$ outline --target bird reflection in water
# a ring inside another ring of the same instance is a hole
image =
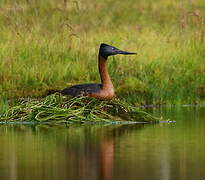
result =
[[[112,180],[113,178],[114,161],[115,141],[116,138],[120,138],[127,134],[133,132],[131,131],[143,127],[142,123],[137,125],[124,125],[112,126],[102,127],[96,128],[95,132],[93,132],[91,127],[85,128],[84,131],[84,140],[83,144],[80,148],[76,146],[70,147],[73,145],[69,143],[67,151],[67,154],[72,154],[72,160],[68,156],[69,166],[68,164],[69,171],[68,176],[71,178],[89,180],[93,180],[97,179],[102,180]],[[91,138],[94,141],[90,141]],[[82,143],[81,141],[77,143]],[[77,178],[76,176],[77,173]]]

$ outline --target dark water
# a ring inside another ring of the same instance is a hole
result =
[[[133,180],[137,179],[144,180],[150,179],[151,180],[199,180],[204,179],[205,175],[205,107],[183,107],[179,108],[164,108],[154,110],[154,113],[178,121],[170,124],[162,123],[154,125],[123,125],[73,126],[67,127],[57,126],[53,127],[42,125],[35,126],[23,125],[0,125],[0,180],[83,180],[96,180],[100,179]]]

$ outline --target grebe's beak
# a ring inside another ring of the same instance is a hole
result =
[[[126,55],[133,54],[138,54],[134,52],[129,52],[120,50],[116,50],[116,54],[122,54]]]

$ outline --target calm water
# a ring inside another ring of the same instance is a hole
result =
[[[167,124],[163,123],[152,125],[109,125],[87,126],[51,127],[43,125],[34,126],[24,125],[0,125],[0,179],[4,180],[83,180],[113,179],[120,180],[133,180],[137,179],[144,180],[150,179],[151,180],[199,180],[204,179],[205,175],[205,107],[183,107],[179,108],[164,108],[154,110],[154,113],[178,121],[175,123]]]

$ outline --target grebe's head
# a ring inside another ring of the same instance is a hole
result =
[[[138,53],[124,51],[120,50],[117,48],[113,46],[108,45],[104,43],[103,42],[100,46],[99,55],[106,59],[109,57],[107,56],[110,56],[120,54],[128,55],[131,54],[136,54]]]

